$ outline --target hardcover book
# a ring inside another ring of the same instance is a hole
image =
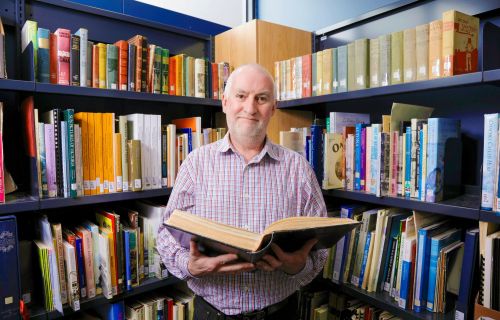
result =
[[[0,219],[0,280],[0,318],[3,319],[10,320],[19,319],[19,300],[21,285],[19,270],[19,246],[15,216],[2,216]]]
[[[84,87],[89,86],[88,80],[92,77],[88,73],[88,63],[89,65],[88,59],[89,53],[91,56],[91,51],[88,50],[88,30],[84,28],[81,28],[74,34],[79,37],[79,70],[80,86]]]
[[[393,32],[391,35],[391,84],[398,84],[403,82],[403,30],[398,32]]]
[[[73,86],[80,86],[80,49],[80,37],[77,35],[71,35],[71,40],[70,44],[71,48],[70,53],[71,57],[70,58],[70,84]]]
[[[430,22],[429,27],[429,79],[434,79],[442,77],[442,68],[443,70],[442,61],[442,42],[443,38],[442,25],[442,20],[441,19]]]
[[[379,47],[379,75],[378,77],[380,86],[386,86],[391,84],[391,35],[383,35],[378,37]]]
[[[417,70],[416,80],[427,80],[429,76],[428,72],[429,60],[429,24],[424,24],[416,27],[416,72]]]
[[[70,84],[70,49],[71,35],[69,30],[59,28],[54,33],[56,37],[57,63],[56,62],[57,70],[57,84],[68,85]]]
[[[50,36],[50,30],[42,28],[38,28],[37,35],[38,33],[38,71],[37,80],[38,82],[49,83],[50,81],[50,40],[49,42]],[[2,76],[2,72],[0,70],[0,77],[5,77],[7,76]]]
[[[164,223],[169,229],[172,234],[183,247],[189,248],[189,243],[192,238],[196,240],[200,248],[208,254],[212,252],[224,253],[236,253],[241,259],[254,263],[271,250],[271,244],[276,243],[283,250],[289,252],[300,249],[308,239],[317,238],[318,242],[313,249],[329,248],[347,233],[355,228],[359,223],[351,219],[345,218],[303,217],[291,217],[279,220],[270,225],[260,234],[200,217],[185,211],[175,210]]]

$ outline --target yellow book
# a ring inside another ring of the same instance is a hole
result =
[[[344,150],[342,140],[342,134],[336,133],[325,133],[324,136],[324,171],[323,189],[343,188],[342,169],[342,161]]]
[[[121,133],[114,133],[113,136],[113,150],[114,172],[114,178],[117,192],[122,192],[122,185],[123,181],[122,170],[122,161],[121,156],[122,158],[121,137]]]
[[[96,186],[96,194],[100,194],[104,193],[104,176],[103,171],[104,173],[103,160],[103,128],[102,113],[94,113],[94,136],[95,168],[96,176],[95,180]]]
[[[95,120],[94,113],[87,113],[88,129],[88,139],[87,137],[88,145],[88,156],[89,178],[89,187],[91,195],[97,195],[96,178],[96,154],[95,149],[96,151],[95,144]]]
[[[103,193],[109,193],[109,160],[108,153],[110,148],[109,129],[109,122],[107,121],[108,113],[101,113],[102,121],[102,166],[103,168],[102,173],[103,173],[102,177]]]
[[[379,70],[380,55],[379,52],[379,40],[380,39],[376,38],[374,39],[370,39],[369,42],[369,87],[372,88],[379,87],[379,76],[378,78]]]
[[[355,67],[354,65],[355,71],[355,87],[357,90],[361,89],[365,89],[369,87],[368,85],[369,83],[368,77],[369,73],[369,44],[368,39],[364,38],[365,39],[359,39],[354,42],[355,50]]]
[[[356,90],[355,68],[355,44],[356,43],[352,42],[347,45],[347,77],[347,90],[350,91]]]
[[[403,80],[406,84],[406,82],[412,82],[416,80],[416,29],[414,28],[404,29],[403,34]]]
[[[318,51],[316,54],[317,58],[316,67],[316,78],[317,94],[318,96],[323,94],[323,51]]]
[[[379,74],[378,78],[380,86],[386,86],[391,84],[391,34],[386,34],[388,35],[383,35],[378,37],[379,47]]]
[[[98,43],[99,53],[99,88],[106,88],[106,78],[107,72],[106,68],[107,64],[107,49],[106,44],[102,43]]]
[[[333,69],[332,65],[333,59],[333,49],[329,48],[331,49],[327,49],[323,50],[322,59],[322,84],[323,82],[322,94],[331,94],[332,92],[332,75]]]
[[[429,24],[424,24],[416,27],[416,67],[417,73],[416,80],[427,80],[429,76],[428,74],[429,52]]]
[[[103,120],[106,124],[105,127],[107,131],[103,133],[105,136],[106,144],[106,148],[104,154],[106,157],[106,167],[105,179],[108,183],[108,192],[112,193],[116,192],[115,169],[114,154],[113,156],[114,150],[113,146],[114,140],[114,113],[104,113],[103,116]]]
[[[180,54],[175,56],[174,56],[176,64],[176,71],[175,69],[176,75],[175,74],[176,84],[176,95],[183,96],[185,95],[185,88],[184,69],[185,71],[184,62],[184,58],[185,54]]]
[[[382,132],[389,133],[390,133],[391,115],[382,115]]]
[[[142,191],[142,182],[141,159],[141,140],[128,140],[127,144],[128,146],[128,153],[129,159],[128,163],[129,173],[129,182],[131,187],[131,191]]]
[[[118,294],[117,273],[115,266],[116,261],[115,248],[115,243],[114,234],[112,231],[110,223],[108,218],[103,216],[99,214],[95,214],[99,225],[99,232],[108,237],[109,245],[109,261],[110,265],[109,266],[111,278],[111,290],[113,296]]]
[[[391,84],[398,84],[403,82],[403,31],[398,31],[400,32],[395,32],[391,33]]]
[[[450,10],[443,13],[443,37],[442,42],[443,72],[443,76],[450,76],[467,73],[478,71],[478,46],[479,24],[479,18],[465,14],[455,10]]]
[[[442,77],[442,56],[441,58],[442,50],[442,20],[434,20],[429,25],[429,79],[434,79]]]
[[[81,133],[82,145],[82,155],[83,177],[83,181],[84,195],[90,195],[91,193],[90,188],[89,177],[90,171],[89,163],[88,142],[88,118],[86,112],[78,112],[80,113],[75,113],[74,118],[76,124],[77,122],[80,126],[82,134]]]

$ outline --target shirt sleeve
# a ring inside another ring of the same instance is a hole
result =
[[[327,212],[325,202],[319,185],[315,175],[310,166],[307,164],[304,165],[301,184],[301,189],[299,193],[302,211],[304,216],[320,216],[327,217]],[[328,257],[328,249],[322,249],[320,250],[311,251],[308,258],[307,258],[305,267],[297,274],[289,276],[291,281],[296,281],[297,287],[301,287],[312,281],[319,273],[322,269]]]
[[[157,249],[168,271],[180,279],[185,279],[191,276],[188,270],[189,253],[189,249],[181,246],[181,245],[163,223],[159,226],[157,241]],[[190,211],[194,204],[194,181],[191,175],[193,171],[193,163],[189,156],[180,167],[176,180],[165,211],[163,217],[163,222],[167,219],[175,209],[186,211]]]

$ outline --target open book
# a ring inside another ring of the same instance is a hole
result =
[[[184,248],[189,248],[190,238],[195,237],[201,250],[206,254],[227,253],[237,253],[241,259],[252,262],[256,262],[271,249],[271,244],[275,243],[285,251],[290,252],[300,249],[307,240],[317,238],[318,242],[313,249],[328,248],[332,246],[346,234],[357,226],[359,222],[346,218],[304,217],[290,217],[274,222],[267,227],[261,235],[247,230],[227,225],[194,215],[188,212],[175,210],[164,224],[168,227],[170,232]]]

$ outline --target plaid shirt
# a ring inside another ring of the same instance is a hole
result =
[[[165,212],[164,220],[176,209],[184,210],[209,219],[260,233],[271,223],[282,218],[305,215],[312,216],[326,216],[326,206],[319,186],[313,171],[303,156],[273,143],[267,138],[263,150],[247,163],[231,144],[227,134],[222,140],[194,150],[183,163],[180,169]],[[261,309],[281,301],[312,280],[321,270],[327,258],[327,250],[319,250],[310,254],[302,271],[292,276],[281,271],[267,272],[259,270],[232,275],[215,275],[193,278],[188,271],[189,250],[180,246],[163,225],[159,229],[157,247],[169,271],[176,277],[187,280],[189,286],[193,291],[225,314],[232,315]]]

